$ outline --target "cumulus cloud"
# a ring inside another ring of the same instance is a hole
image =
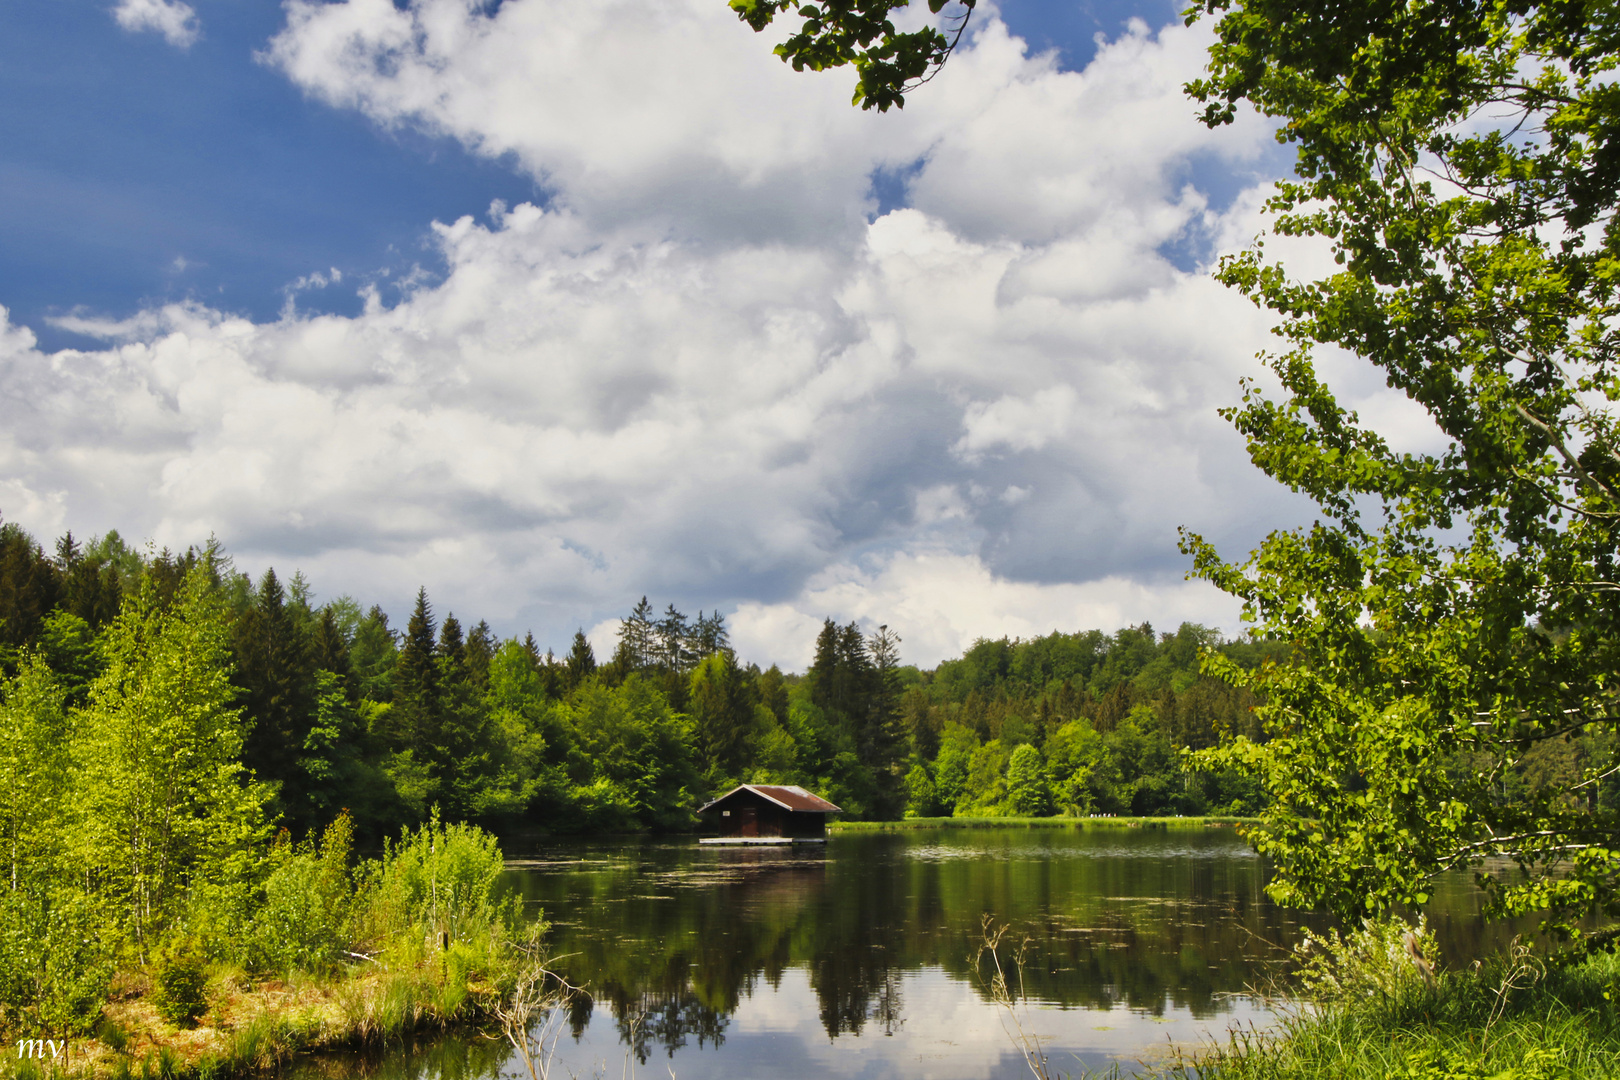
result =
[[[111,13],[122,28],[131,33],[149,31],[161,34],[169,44],[182,49],[189,48],[200,36],[200,26],[194,9],[182,0],[121,0]]]
[[[420,581],[444,608],[562,647],[576,625],[603,637],[639,596],[728,612],[744,656],[800,667],[823,616],[895,626],[910,662],[934,663],[980,636],[1197,619],[1235,629],[1233,604],[1183,576],[1174,530],[1185,523],[1238,552],[1298,507],[1254,470],[1214,408],[1232,401],[1268,326],[1246,302],[1160,254],[1188,229],[1241,242],[1260,227],[1253,198],[1218,213],[1185,180],[1192,155],[1247,163],[1269,137],[1258,124],[1210,133],[1195,123],[1179,87],[1201,64],[1203,30],[1134,26],[1082,72],[1061,72],[988,17],[948,70],[901,113],[880,117],[850,109],[848,74],[795,75],[714,0],[509,0],[492,11],[457,0],[291,2],[286,26],[261,57],[319,101],[449,135],[538,177],[548,199],[432,227],[444,271],[389,295],[363,284],[364,311],[352,317],[300,315],[289,301],[301,289],[342,285],[335,271],[291,282],[282,318],[262,325],[189,303],[150,309],[119,321],[78,314],[58,322],[103,346],[49,353],[0,317],[0,472],[8,517],[83,533],[112,526],[179,545],[217,532],[246,568],[301,566],[317,584],[403,609]],[[872,175],[906,168],[912,205],[875,218]]]

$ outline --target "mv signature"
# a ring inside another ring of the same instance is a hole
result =
[[[68,1041],[64,1039],[59,1042],[55,1040],[37,1039],[22,1039],[17,1042],[19,1059],[32,1058],[42,1059],[46,1057],[48,1051],[51,1059],[55,1059],[68,1049]]]

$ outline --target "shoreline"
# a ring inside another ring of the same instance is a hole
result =
[[[1165,817],[965,817],[911,818],[895,821],[841,821],[828,823],[828,833],[925,830],[932,829],[983,829],[1008,828],[1085,830],[1090,829],[1135,828],[1168,829],[1185,828],[1238,827],[1258,822],[1257,818],[1229,816]]]
[[[218,1080],[274,1073],[295,1059],[380,1048],[392,1042],[486,1028],[495,1020],[491,1008],[497,992],[494,986],[475,980],[452,982],[441,965],[430,961],[414,966],[376,970],[348,968],[341,975],[321,977],[298,972],[285,979],[247,977],[228,967],[214,970],[209,980],[210,1008],[195,1027],[181,1028],[163,1021],[150,999],[150,987],[143,972],[123,972],[124,989],[109,1001],[93,1034],[47,1041],[18,1036],[5,1046],[0,1077],[19,1080]]]

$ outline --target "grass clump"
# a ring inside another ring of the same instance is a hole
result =
[[[1299,951],[1301,999],[1271,1032],[1233,1031],[1225,1041],[1174,1063],[1162,1075],[1179,1080],[1310,1080],[1327,1077],[1405,1080],[1565,1080],[1620,1077],[1620,958],[1605,953],[1557,963],[1539,956],[1518,941],[1505,953],[1461,971],[1434,971],[1434,941],[1420,921],[1416,926],[1373,922],[1346,936],[1309,937]]]

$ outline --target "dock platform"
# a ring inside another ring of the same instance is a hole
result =
[[[826,837],[706,837],[699,839],[699,843],[705,845],[781,845],[804,844],[826,844]]]

